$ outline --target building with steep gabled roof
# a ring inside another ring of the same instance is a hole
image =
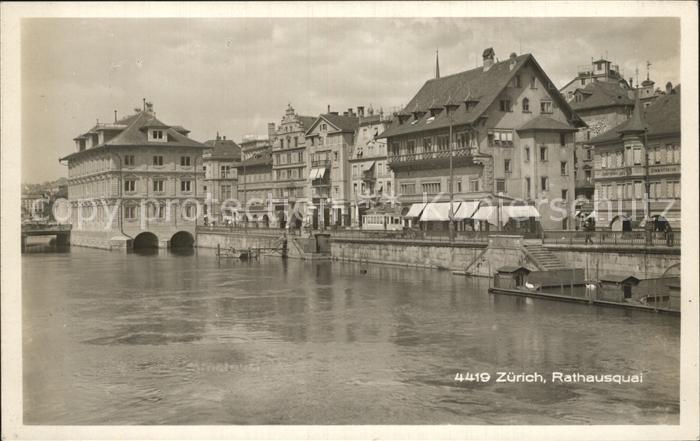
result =
[[[574,199],[573,158],[574,132],[586,125],[566,101],[531,54],[519,55],[513,54],[506,60],[496,62],[494,50],[490,48],[483,53],[483,66],[458,73],[428,80],[380,136],[388,140],[388,163],[395,174],[397,190],[405,212],[415,216],[406,223],[428,229],[447,229],[450,222],[449,216],[422,215],[411,207],[422,202],[437,203],[455,200],[501,205],[513,201],[524,204],[546,203],[539,205],[541,218],[523,222],[513,219],[510,226],[498,221],[491,226],[492,219],[455,219],[457,229],[513,229],[535,235],[540,226],[550,229],[574,228],[572,203]],[[500,219],[509,219],[506,207]],[[453,168],[450,174],[450,155]]]
[[[638,228],[646,228],[659,231],[669,227],[675,230],[680,229],[681,215],[680,187],[681,177],[681,117],[680,112],[681,86],[669,87],[666,93],[658,97],[647,107],[641,98],[637,98],[632,117],[608,131],[590,140],[595,152],[595,170],[594,216],[597,228],[620,230],[630,230]]]
[[[215,139],[205,141],[204,145],[208,147],[203,156],[203,169],[205,174],[204,191],[206,198],[204,209],[207,223],[223,223],[225,219],[221,208],[224,201],[232,200],[237,198],[237,186],[238,180],[237,167],[241,159],[241,147],[232,140],[220,135],[218,131]]]
[[[169,126],[156,117],[152,104],[144,102],[144,108],[129,116],[117,120],[111,123],[98,123],[88,131],[74,138],[76,151],[59,159],[68,166],[68,199],[71,205],[71,244],[110,249],[125,249],[145,247],[193,246],[199,208],[204,199],[202,154],[208,147],[186,136],[190,132],[180,126]]]

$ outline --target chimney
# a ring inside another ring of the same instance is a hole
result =
[[[364,117],[364,106],[358,106],[357,108],[357,112],[360,117]]]
[[[629,84],[632,89],[633,86],[633,79],[631,76],[629,79]]]
[[[223,139],[224,140],[226,140],[226,136],[224,134]]]
[[[142,111],[145,111],[146,109],[146,99],[144,98],[142,98]]]
[[[117,120],[117,111],[115,108],[114,113],[114,121],[116,124]]]
[[[483,59],[483,68],[484,72],[488,71],[494,63],[495,52],[494,52],[493,48],[488,48],[486,49],[485,49],[482,55]]]
[[[510,55],[509,60],[510,60],[509,65],[509,70],[513,70],[517,62],[516,61],[517,54],[514,52],[513,51]]]
[[[270,122],[269,124],[268,122],[268,138],[270,138],[270,139],[274,137],[276,129],[276,126],[274,122]]]
[[[666,94],[671,94],[673,90],[673,87],[671,81],[667,82],[665,88]]]
[[[328,104],[327,107],[327,113],[329,113],[330,115],[331,111],[330,108],[331,110],[330,104]]]

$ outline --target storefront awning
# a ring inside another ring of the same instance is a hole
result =
[[[427,204],[425,203],[416,203],[411,206],[409,210],[404,217],[407,218],[417,218],[420,216],[424,209]]]
[[[420,219],[421,222],[428,221],[450,221],[450,202],[445,202],[443,203],[428,203],[424,210],[422,215]],[[455,213],[459,208],[460,202],[452,202],[452,208]]]
[[[324,168],[312,168],[309,174],[309,179],[312,180],[320,179],[324,176],[326,169]]]
[[[363,163],[361,164],[361,168],[362,172],[365,172],[370,170],[374,167],[375,163],[375,161],[369,161],[371,162]]]
[[[458,209],[455,213],[455,220],[459,220],[470,219],[474,214],[478,208],[479,204],[479,201],[468,201],[466,202],[462,202]]]
[[[523,219],[540,217],[538,210],[533,206],[502,206],[500,209],[500,221],[502,225],[508,222],[509,218]],[[472,217],[475,220],[486,221],[490,224],[497,225],[499,220],[498,217],[498,207],[494,206],[485,206],[479,207]]]

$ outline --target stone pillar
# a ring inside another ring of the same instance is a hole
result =
[[[168,249],[170,246],[170,240],[168,239],[160,239],[158,244],[158,248],[161,249]]]

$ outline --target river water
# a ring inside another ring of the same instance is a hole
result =
[[[58,252],[36,247],[22,257],[23,298],[24,424],[591,424],[679,424],[679,319],[664,315],[488,294],[487,280],[465,278],[434,270],[341,263],[313,263],[269,257],[257,263],[218,261],[211,250],[198,250],[187,253],[126,254],[79,248]],[[538,372],[548,379],[553,371],[593,374],[643,374],[643,383],[496,383],[497,371]],[[454,381],[457,373],[489,372],[493,377],[488,383]]]

